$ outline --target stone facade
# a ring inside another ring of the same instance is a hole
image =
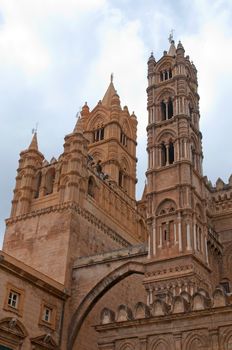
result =
[[[6,230],[1,261],[0,314],[0,349],[84,349],[127,350],[134,349],[161,350],[228,349],[232,348],[231,268],[232,260],[232,177],[227,185],[219,178],[215,188],[202,173],[202,153],[197,75],[196,68],[186,55],[182,43],[176,47],[172,40],[169,49],[157,62],[152,54],[148,61],[148,117],[147,136],[148,168],[146,173],[147,181],[141,201],[135,200],[136,172],[136,142],[137,120],[134,113],[130,114],[126,106],[122,108],[112,78],[103,98],[91,112],[86,102],[72,133],[65,137],[64,150],[58,159],[52,158],[49,163],[38,149],[37,134],[33,135],[31,143],[20,155],[10,217],[6,221]]]

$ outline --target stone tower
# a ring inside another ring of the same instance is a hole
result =
[[[198,104],[199,98],[197,91],[197,72],[194,64],[190,62],[189,56],[185,56],[185,51],[180,41],[176,49],[173,39],[168,52],[164,51],[162,58],[157,63],[152,53],[148,63],[148,86],[147,90],[148,98],[147,106],[149,118],[147,127],[148,141],[147,148],[149,160],[147,174],[148,224],[150,228],[149,254],[151,259],[158,261],[164,260],[168,267],[172,261],[174,269],[186,270],[176,285],[176,279],[169,276],[169,283],[163,283],[161,289],[173,289],[177,292],[184,288],[192,293],[192,289],[200,286],[206,289],[210,289],[209,276],[209,261],[207,245],[208,225],[204,203],[204,187],[202,173],[202,156],[201,134],[199,127],[199,108]]]
[[[144,220],[137,210],[135,195],[136,173],[136,140],[137,120],[134,114],[130,115],[127,107],[122,108],[111,78],[110,84],[102,100],[90,111],[87,103],[83,106],[81,114],[72,132],[64,137],[64,150],[57,160],[53,157],[49,163],[38,149],[37,138],[35,133],[28,149],[20,153],[19,166],[17,170],[16,184],[10,218],[6,220],[6,229],[3,248],[5,252],[11,255],[65,285],[70,286],[73,261],[78,258],[126,247],[144,241],[146,237],[146,228]]]
[[[117,185],[123,189],[131,198],[135,199],[135,186],[137,181],[136,176],[136,145],[137,123],[137,119],[133,112],[130,116],[127,106],[121,107],[120,100],[113,83],[113,77],[111,74],[111,80],[108,88],[103,98],[90,113],[87,105],[83,106],[81,114],[81,121],[84,134],[89,139],[89,151],[90,153],[96,161],[101,161],[101,166],[103,170],[112,180]]]

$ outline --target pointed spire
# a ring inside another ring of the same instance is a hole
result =
[[[87,103],[86,101],[82,108],[81,113],[81,117],[84,117],[89,115],[89,108]]]
[[[183,46],[180,40],[177,46],[177,50],[176,51],[177,55],[182,56],[184,56],[185,51]]]
[[[102,105],[108,108],[110,108],[111,104],[112,97],[116,94],[117,94],[117,93],[114,86],[113,81],[113,74],[111,74],[110,83],[108,88],[102,100]]]
[[[38,145],[37,138],[37,134],[38,133],[34,132],[31,142],[28,149],[30,150],[34,150],[38,151]]]
[[[78,133],[76,132],[80,133],[83,133],[82,122],[81,118],[79,116],[76,123],[76,124],[74,128],[73,133]]]
[[[152,51],[150,56],[148,60],[148,62],[149,64],[152,60],[152,62],[156,62],[153,54],[153,51]]]
[[[175,56],[176,55],[176,51],[175,42],[174,40],[171,40],[170,47],[168,53],[169,56]]]

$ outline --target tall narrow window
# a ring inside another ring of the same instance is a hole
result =
[[[88,195],[94,198],[95,192],[95,185],[94,181],[92,177],[90,177],[88,181]]]
[[[94,131],[94,140],[92,141],[97,142],[104,139],[104,127],[103,127],[101,128],[100,128]]]
[[[166,120],[166,105],[164,101],[162,101],[161,104],[161,118],[162,122],[164,120]]]
[[[172,142],[170,142],[169,145],[169,164],[173,164],[174,160],[174,146]]]
[[[172,98],[169,98],[168,103],[168,119],[171,119],[173,116],[173,103],[171,99]]]
[[[167,162],[166,149],[166,147],[163,143],[161,146],[161,166],[165,166]]]
[[[38,172],[35,178],[35,189],[34,198],[38,198],[39,197],[39,193],[41,182],[42,176],[40,171],[39,174]]]
[[[120,169],[119,174],[119,181],[118,182],[120,187],[123,187],[123,173]]]
[[[172,78],[172,71],[173,70],[169,69],[169,78]]]
[[[45,184],[46,186],[46,192],[45,194],[47,195],[52,193],[53,192],[53,188],[55,179],[55,170],[56,169],[52,168],[47,171]]]
[[[165,70],[165,80],[169,79],[168,78],[168,72],[169,71]]]
[[[163,72],[160,72],[160,81],[163,81]]]

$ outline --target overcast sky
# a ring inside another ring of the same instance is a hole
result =
[[[30,131],[39,122],[38,133],[39,149],[48,160],[62,152],[64,136],[72,131],[76,120],[75,115],[86,100],[92,109],[103,96],[110,80],[110,74],[114,72],[114,84],[120,96],[122,105],[127,105],[130,112],[134,111],[138,118],[138,144],[137,155],[139,159],[137,175],[139,179],[137,192],[140,197],[144,184],[144,174],[147,165],[146,146],[146,127],[147,123],[146,100],[146,78],[147,60],[152,50],[157,60],[161,57],[164,50],[168,50],[169,44],[167,40],[171,29],[174,29],[174,39],[183,43],[185,50],[198,69],[201,119],[201,129],[203,133],[204,172],[214,184],[219,175],[226,183],[232,171],[232,159],[231,155],[232,143],[232,109],[232,0],[71,0],[0,0],[0,116],[1,120],[0,151],[1,170],[0,185],[0,247],[4,229],[4,218],[9,216],[18,160],[20,151],[28,147],[32,136]]]

